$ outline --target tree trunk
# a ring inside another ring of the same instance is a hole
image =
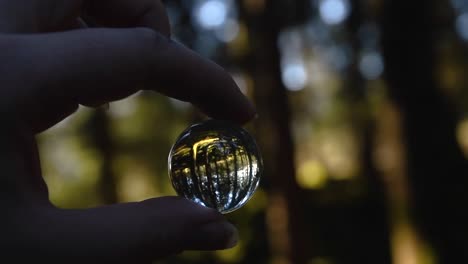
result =
[[[89,131],[91,139],[101,156],[102,160],[100,175],[100,180],[97,187],[99,192],[101,195],[103,203],[108,204],[116,203],[118,200],[116,190],[115,176],[112,170],[113,148],[109,131],[109,119],[105,110],[103,109],[97,109],[91,118],[89,125],[90,131]]]
[[[351,222],[347,228],[347,242],[341,243],[344,247],[338,252],[339,258],[339,263],[376,263],[391,264],[389,220],[386,191],[383,181],[376,169],[373,154],[375,150],[375,137],[376,125],[371,113],[368,103],[366,84],[359,71],[359,55],[362,47],[360,42],[359,31],[365,17],[362,1],[352,1],[351,13],[346,25],[350,36],[348,40],[353,52],[353,60],[350,65],[345,76],[345,86],[343,90],[343,96],[349,104],[353,127],[360,139],[361,144],[360,157],[361,164],[360,179],[366,187],[366,193],[358,203],[347,209],[348,204],[343,206],[341,214]],[[361,110],[363,105],[368,106],[365,112]]]
[[[278,36],[283,24],[275,14],[277,6],[271,1],[266,1],[264,9],[254,14],[250,14],[244,10],[251,46],[251,52],[247,66],[254,82],[254,97],[259,113],[259,117],[257,121],[258,142],[261,147],[265,163],[265,173],[264,182],[269,194],[269,207],[267,211],[267,224],[269,228],[269,237],[271,253],[274,262],[301,264],[307,262],[306,249],[308,245],[305,239],[308,233],[303,222],[303,209],[301,205],[301,191],[297,185],[295,178],[294,146],[290,130],[290,112],[286,90],[281,79],[280,54],[277,45]]]
[[[455,130],[457,119],[454,109],[441,92],[435,79],[435,42],[436,38],[434,25],[436,0],[422,1],[390,0],[386,2],[383,24],[383,44],[387,78],[390,88],[390,94],[395,103],[399,106],[403,115],[403,134],[405,134],[410,193],[412,200],[411,208],[417,225],[422,235],[432,246],[439,263],[468,263],[468,255],[466,234],[468,234],[467,199],[468,165],[456,141]]]

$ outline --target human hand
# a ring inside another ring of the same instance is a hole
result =
[[[0,0],[0,121],[3,127],[0,131],[1,207],[4,213],[0,225],[0,246],[3,256],[12,255],[19,262],[30,257],[40,261],[58,261],[67,263],[146,262],[186,250],[215,250],[232,246],[236,235],[235,228],[217,212],[181,198],[173,197],[156,198],[140,202],[113,205],[84,210],[60,209],[50,205],[46,186],[41,175],[40,164],[34,135],[52,126],[75,111],[79,105],[96,106],[128,96],[142,89],[153,90],[178,99],[191,102],[212,117],[232,120],[241,124],[253,118],[255,111],[226,72],[218,66],[170,40],[169,24],[162,4],[156,0]],[[79,18],[83,11],[103,27],[80,29]]]

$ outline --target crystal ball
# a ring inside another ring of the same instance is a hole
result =
[[[226,121],[214,120],[209,120],[191,126],[182,132],[171,149],[168,160],[169,173],[172,184],[177,194],[204,206],[212,208],[224,214],[238,209],[247,203],[257,189],[263,169],[263,164],[259,149],[253,137],[241,127]]]

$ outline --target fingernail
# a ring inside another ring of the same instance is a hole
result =
[[[231,226],[232,230],[226,244],[226,249],[232,248],[236,246],[238,242],[239,237],[238,236],[238,232],[236,228],[233,225],[229,224]]]
[[[204,225],[201,229],[199,234],[210,240],[212,239],[212,242],[217,244],[216,248],[223,249],[227,249],[236,246],[238,239],[238,233],[236,228],[232,224],[222,221],[224,222],[216,222]]]

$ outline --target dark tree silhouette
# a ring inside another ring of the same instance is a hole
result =
[[[366,83],[359,71],[359,57],[363,44],[360,40],[359,31],[366,16],[365,10],[366,6],[362,1],[351,1],[351,13],[346,25],[349,37],[348,41],[353,51],[353,58],[345,76],[345,85],[342,96],[348,101],[354,128],[358,133],[361,144],[360,160],[361,164],[361,177],[366,189],[364,196],[350,206],[346,204],[341,208],[337,208],[339,214],[349,220],[343,229],[343,237],[334,237],[338,241],[344,241],[340,244],[340,248],[336,250],[339,263],[380,263],[391,264],[390,248],[389,219],[385,187],[380,176],[375,167],[373,156],[375,144],[375,122],[370,113],[361,111],[359,105],[368,105]]]
[[[291,263],[299,264],[307,262],[306,250],[309,245],[306,241],[308,231],[304,223],[304,211],[301,200],[301,191],[297,185],[295,178],[294,149],[290,128],[290,110],[287,93],[281,79],[280,54],[277,45],[278,36],[280,32],[289,21],[288,14],[294,18],[301,20],[301,15],[297,16],[295,10],[304,10],[301,6],[305,1],[296,1],[284,6],[278,1],[267,1],[262,9],[252,13],[241,6],[241,13],[249,29],[249,36],[251,45],[246,66],[254,81],[254,98],[257,105],[259,116],[257,122],[258,140],[264,154],[266,182],[271,201],[278,206],[283,202],[283,215],[286,219],[287,227],[286,237],[270,237],[270,241],[283,238],[284,248],[272,248],[272,250],[284,252],[273,252],[285,255]],[[273,231],[270,236],[275,236]]]
[[[109,118],[107,115],[106,110],[101,108],[102,109],[97,109],[95,113],[93,113],[88,122],[88,126],[89,128],[87,132],[89,139],[96,148],[102,159],[102,163],[100,173],[100,179],[97,187],[102,199],[105,204],[110,204],[118,202],[118,199],[116,191],[116,187],[115,176],[112,170],[112,161],[115,149],[113,147],[112,141],[109,129]]]
[[[436,25],[438,21],[435,15],[437,1],[415,1],[394,0],[386,1],[384,18],[382,23],[384,56],[386,64],[386,78],[390,86],[391,97],[403,113],[403,126],[406,146],[409,181],[412,198],[411,210],[422,235],[432,246],[439,263],[468,263],[468,255],[466,234],[468,234],[468,212],[465,208],[467,204],[468,165],[456,141],[455,130],[457,119],[453,106],[442,93],[436,79],[435,69],[437,61],[436,51],[437,29]]]

